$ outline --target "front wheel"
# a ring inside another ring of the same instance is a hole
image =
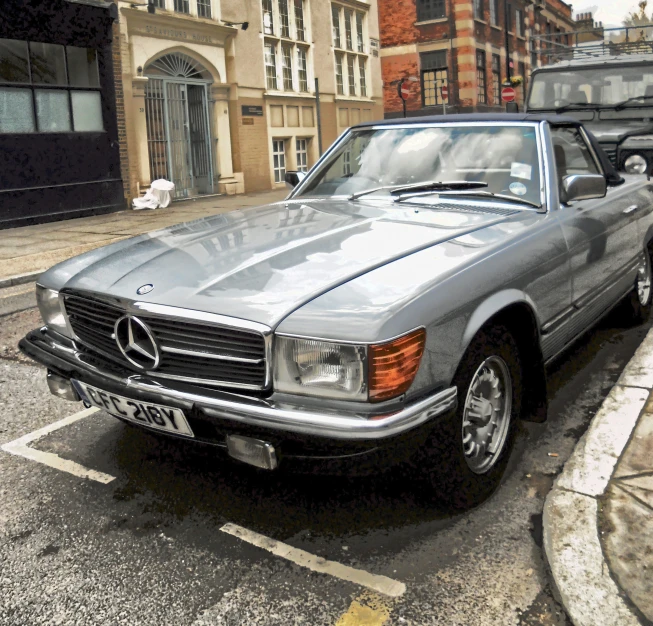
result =
[[[522,402],[522,371],[517,342],[504,326],[496,326],[478,333],[471,343],[464,356],[453,381],[458,390],[458,407],[434,429],[427,447],[430,459],[428,474],[436,496],[457,507],[467,508],[481,502],[493,492],[501,481],[510,456]]]
[[[642,323],[648,320],[650,316],[653,302],[652,275],[651,253],[647,248],[642,255],[641,263],[638,268],[634,286],[629,298],[629,307],[632,320],[637,323]]]

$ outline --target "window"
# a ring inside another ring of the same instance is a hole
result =
[[[298,62],[298,68],[299,90],[301,92],[308,92],[307,64],[306,50],[302,48],[297,48]]]
[[[296,39],[299,41],[305,41],[304,13],[304,0],[294,0],[295,21],[296,35]]]
[[[197,11],[199,17],[211,18],[211,4],[210,0],[197,0]]]
[[[512,5],[508,4],[506,14],[507,23],[506,26],[508,31],[511,32],[513,28],[512,19]]]
[[[0,133],[65,132],[96,132],[104,130],[97,55],[95,49],[4,39],[0,39]]]
[[[153,4],[155,7],[165,9],[165,0],[153,0]]]
[[[290,38],[290,28],[289,19],[288,4],[288,0],[278,0],[280,31],[281,37]]]
[[[345,9],[344,15],[345,19],[345,32],[346,46],[347,50],[353,50],[352,27],[352,19],[353,15],[351,10]]]
[[[332,22],[333,44],[335,48],[341,48],[341,42],[340,19],[340,9],[336,5],[332,5]]]
[[[285,145],[285,140],[273,140],[273,163],[274,179],[275,183],[281,183],[285,181],[286,168]]]
[[[263,22],[264,34],[270,35],[274,34],[274,25],[272,4],[272,0],[263,0]]]
[[[484,19],[483,10],[483,0],[474,0],[473,5],[474,13],[474,17],[477,19],[482,20]]]
[[[447,54],[445,50],[432,52],[424,53],[420,54],[421,79],[422,97],[424,106],[442,105],[441,87],[448,84]]]
[[[524,36],[523,21],[523,11],[518,8],[515,12],[515,31],[517,36],[522,37]]]
[[[359,12],[356,12],[356,22],[357,44],[357,52],[364,52],[364,47],[363,24],[363,14]]]
[[[499,105],[501,101],[500,61],[499,55],[493,54],[492,57],[492,77],[493,99],[493,105]]]
[[[348,81],[349,95],[356,95],[357,90],[356,87],[355,64],[355,56],[351,55],[347,55],[348,73]]]
[[[268,43],[265,46],[265,59],[266,79],[267,89],[273,90],[277,89],[276,60],[275,55],[275,45]]]
[[[446,17],[445,4],[445,0],[417,0],[417,21],[425,21],[443,18]]]
[[[522,94],[526,94],[527,90],[526,75],[525,63],[523,62],[519,62],[518,64],[518,68],[519,76],[521,76],[523,80],[522,89]]]
[[[185,13],[189,13],[189,0],[174,0],[174,10],[177,12]]]
[[[340,95],[344,95],[343,71],[342,62],[342,53],[336,53],[335,56],[336,79],[337,93]]]
[[[296,151],[297,167],[297,171],[302,172],[308,172],[308,139],[296,139]]]
[[[283,86],[284,90],[289,91],[293,91],[292,63],[292,47],[284,45],[282,48],[282,64]]]
[[[359,67],[360,89],[360,95],[366,98],[367,94],[366,73],[366,60],[362,55],[359,59]]]
[[[565,176],[579,174],[600,174],[596,164],[591,155],[587,145],[577,128],[573,127],[554,127],[551,128],[551,132],[554,150],[554,156],[559,183],[561,183]]]
[[[499,12],[498,7],[498,0],[489,0],[490,4],[490,21],[491,25],[498,26],[498,16]]]
[[[477,102],[480,104],[486,104],[486,56],[485,51],[477,50],[476,58],[477,64]]]

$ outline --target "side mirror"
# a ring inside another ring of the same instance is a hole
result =
[[[291,171],[287,171],[284,179],[287,189],[293,189],[308,175],[304,172]]]
[[[563,201],[568,202],[575,200],[583,200],[595,198],[601,198],[605,196],[607,192],[607,184],[604,175],[568,175],[562,180]]]

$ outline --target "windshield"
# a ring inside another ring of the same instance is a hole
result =
[[[615,105],[638,96],[652,96],[648,99],[634,100],[625,106],[653,106],[653,71],[653,67],[626,67],[622,66],[604,67],[594,69],[541,72],[534,74],[528,105],[528,110],[541,109],[552,109],[571,104],[580,104],[579,108],[587,108],[586,105],[605,106]]]
[[[486,183],[485,192],[500,193],[540,204],[540,177],[535,125],[508,125],[438,126],[402,128],[354,129],[349,136],[311,178],[300,191],[300,196],[315,196],[350,195],[379,187],[391,187],[377,190],[369,196],[387,196],[392,190],[392,186],[408,185],[422,182],[475,181]]]

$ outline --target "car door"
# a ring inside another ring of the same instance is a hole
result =
[[[634,283],[635,273],[634,265],[640,250],[638,244],[637,211],[632,209],[632,201],[627,191],[617,187],[609,187],[605,198],[582,200],[560,205],[561,222],[570,253],[573,304],[581,317],[593,318],[620,297],[630,281]],[[564,176],[578,174],[604,174],[580,127],[571,125],[551,127],[558,184],[561,193]]]

